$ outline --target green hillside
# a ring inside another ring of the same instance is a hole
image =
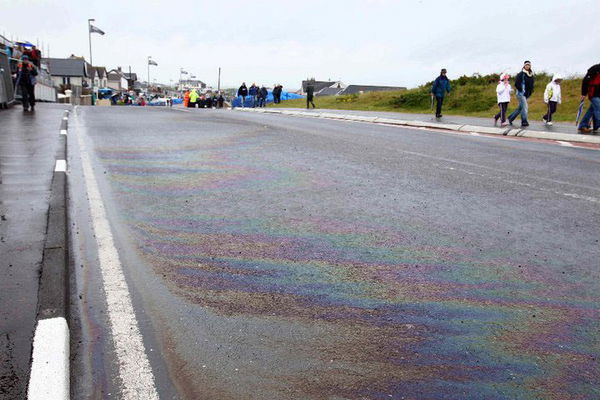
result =
[[[431,113],[430,89],[433,82],[429,82],[417,88],[399,92],[375,92],[346,96],[333,96],[315,97],[315,103],[318,108],[329,109],[336,109],[405,112],[414,113]],[[465,76],[450,81],[453,89],[445,100],[443,113],[449,115],[458,115],[484,117],[492,117],[498,110],[495,91],[499,78],[497,74],[481,76],[477,74],[469,77]],[[564,79],[562,83],[562,102],[553,118],[557,121],[574,121],[580,99],[581,78]],[[537,73],[534,92],[529,100],[530,120],[540,120],[545,113],[547,106],[543,101],[543,93],[546,85],[552,77],[545,73]],[[272,107],[306,107],[305,99],[283,101],[278,105],[268,105]],[[516,108],[518,102],[513,94],[509,108],[509,112]],[[514,87],[514,76],[510,81]]]

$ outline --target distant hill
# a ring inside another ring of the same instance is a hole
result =
[[[314,98],[318,108],[358,110],[409,112],[418,113],[431,113],[430,89],[433,82],[428,82],[418,87],[404,91],[374,92],[344,96],[326,96]],[[463,76],[457,79],[451,80],[452,92],[445,99],[443,114],[458,115],[486,117],[492,117],[498,110],[495,91],[499,78],[499,74],[483,75],[475,74],[471,76]],[[575,121],[576,114],[580,98],[581,78],[570,78],[562,80],[562,102],[553,118],[557,121]],[[535,74],[535,87],[533,95],[529,100],[529,108],[530,120],[541,120],[542,115],[546,112],[547,105],[543,101],[543,95],[546,85],[551,79],[550,75],[544,72]],[[274,107],[306,107],[304,99],[284,101]],[[516,108],[518,103],[513,94],[509,108],[509,112]],[[514,88],[514,77],[511,77],[511,83]]]

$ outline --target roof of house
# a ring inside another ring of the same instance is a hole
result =
[[[101,78],[107,77],[107,72],[106,67],[102,66],[96,66],[98,67],[94,67],[95,73],[99,76],[97,77]]]
[[[337,86],[335,87],[330,87],[324,88],[321,90],[315,93],[315,96],[330,96],[337,95],[345,89],[341,88],[338,88]]]
[[[406,87],[383,86],[361,85],[350,85],[338,94],[345,95],[354,94],[362,92],[385,91],[393,91],[406,90]]]
[[[326,81],[307,80],[303,80],[302,83],[302,89],[305,93],[308,82],[312,83],[314,88],[315,92],[317,92],[324,88],[329,87],[337,83],[338,82]]]
[[[123,73],[124,77],[129,80],[130,79],[131,79],[137,82],[138,78],[136,73]]]
[[[112,70],[108,72],[107,76],[108,80],[116,81],[120,81],[121,78],[123,78],[123,75],[117,71],[116,70]]]
[[[53,58],[44,58],[43,60],[48,66],[49,72],[54,76],[81,77],[88,77],[87,64],[85,60],[81,59],[75,59],[67,58],[69,59]]]

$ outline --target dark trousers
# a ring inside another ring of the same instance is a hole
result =
[[[29,107],[33,108],[35,106],[35,102],[34,85],[20,84],[21,94],[23,107],[24,109],[28,109]]]
[[[312,105],[314,109],[316,107],[313,101],[313,97],[307,97],[307,109],[309,108],[309,104],[313,104]]]
[[[258,99],[258,107],[264,107],[265,105],[265,98],[261,97],[259,98]]]
[[[507,109],[509,103],[507,102],[501,102],[503,103],[498,103],[498,104],[500,111],[496,114],[494,118],[497,122],[498,119],[500,119],[502,124],[503,123],[506,121],[506,117]]]
[[[436,96],[436,117],[438,117],[438,118],[442,116],[442,108],[444,97],[442,97]]]
[[[552,115],[556,112],[558,103],[553,101],[549,101],[548,104],[548,109],[547,113],[543,116],[543,119],[548,122],[551,122],[552,120]]]

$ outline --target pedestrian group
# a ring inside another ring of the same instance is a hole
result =
[[[499,111],[494,117],[494,126],[500,121],[502,127],[510,125],[520,116],[522,128],[529,127],[528,100],[533,93],[535,80],[530,61],[525,61],[521,71],[515,76],[515,89],[518,106],[511,114],[507,116],[508,107],[513,89],[510,83],[510,75],[501,72],[499,82],[496,88],[497,100]],[[584,134],[597,131],[600,126],[600,63],[591,67],[587,72],[582,82],[580,112],[578,116],[578,132]],[[561,85],[563,78],[560,74],[555,74],[546,86],[544,93],[544,101],[547,105],[547,111],[541,119],[548,127],[553,125],[552,118],[562,100]],[[435,98],[436,104],[435,114],[437,119],[442,117],[442,107],[445,95],[451,91],[451,86],[448,78],[446,69],[442,69],[440,75],[434,81],[431,88],[432,107]],[[590,106],[582,118],[579,118],[586,96],[590,101]]]

